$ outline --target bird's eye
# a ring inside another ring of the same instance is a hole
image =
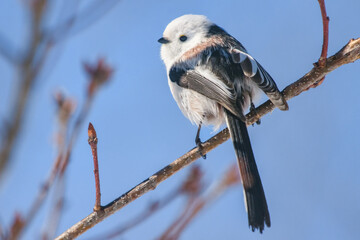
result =
[[[181,35],[179,39],[181,40],[179,41],[185,42],[187,40],[187,36],[183,35],[182,36]]]

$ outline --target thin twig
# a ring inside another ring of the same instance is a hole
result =
[[[317,63],[319,67],[324,67],[326,64],[326,60],[328,51],[329,33],[329,18],[327,15],[325,5],[325,1],[323,0],[318,0],[320,7],[322,17],[323,27],[323,41],[321,55]],[[321,85],[325,78],[324,76],[323,78],[309,87],[310,88],[314,88],[320,85]]]
[[[191,163],[200,157],[201,157],[197,148],[195,148],[190,151],[153,175],[129,191],[105,206],[102,211],[92,213],[74,225],[56,238],[57,240],[64,239],[74,239],[106,218],[149,191],[155,189],[157,185],[171,176],[178,171]],[[326,60],[326,66],[323,68],[315,67],[304,76],[284,89],[283,93],[286,99],[288,100],[298,95],[311,85],[335,69],[345,64],[353,62],[360,58],[360,38],[355,40],[353,39],[338,52]],[[213,137],[206,141],[203,145],[202,153],[205,154],[224,142],[229,139],[229,134],[228,129],[224,129]],[[257,121],[256,115],[263,116],[273,110],[274,108],[273,104],[269,101],[267,101],[246,116],[247,118],[247,125],[251,125]]]
[[[94,211],[98,211],[101,210],[101,196],[100,185],[99,168],[98,161],[97,146],[98,140],[96,132],[92,124],[93,123],[89,123],[88,130],[88,142],[91,148],[93,157],[94,167],[95,186],[96,194],[96,199],[94,209]]]
[[[326,12],[325,1],[323,0],[318,0],[320,6],[322,18],[323,26],[323,43],[322,48],[321,55],[318,62],[320,67],[324,67],[325,66],[328,50],[329,32],[329,17],[328,17]]]

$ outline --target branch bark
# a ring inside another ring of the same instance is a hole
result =
[[[67,230],[57,238],[57,240],[68,239],[73,239],[80,235],[131,202],[148,192],[155,189],[157,185],[171,176],[175,173],[196,160],[201,157],[197,148],[194,148],[170,164],[154,174],[147,179],[107,205],[101,210],[90,214]],[[326,59],[326,63],[322,68],[318,64],[314,64],[314,68],[298,80],[285,88],[282,92],[286,99],[288,100],[307,90],[312,85],[320,80],[329,73],[342,65],[354,62],[360,58],[360,38],[350,40],[343,48],[334,55]],[[205,142],[203,146],[202,152],[204,155],[230,138],[229,133],[227,128],[226,128]],[[274,109],[274,105],[268,100],[246,116],[248,126],[254,123],[261,117],[270,112]]]

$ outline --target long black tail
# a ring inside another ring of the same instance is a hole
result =
[[[231,138],[232,139],[240,170],[241,177],[243,185],[248,216],[249,226],[251,226],[252,230],[259,229],[261,234],[264,228],[264,223],[270,228],[270,217],[265,196],[260,177],[255,160],[252,149],[248,133],[246,124],[235,116],[230,112],[225,109],[227,125],[229,129]]]

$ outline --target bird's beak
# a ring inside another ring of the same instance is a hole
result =
[[[158,42],[162,44],[166,44],[170,42],[169,40],[163,37],[162,36],[159,40],[158,38]]]

